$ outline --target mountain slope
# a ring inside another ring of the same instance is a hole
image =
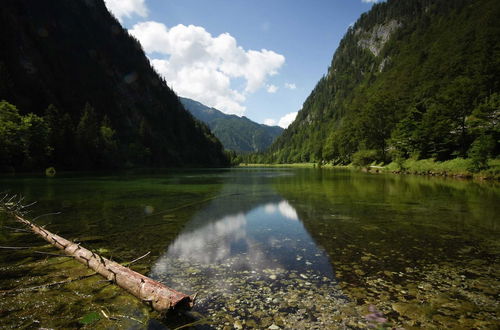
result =
[[[54,117],[66,117],[65,127],[71,126],[70,131],[80,131],[82,138],[91,126],[97,133],[103,126],[114,140],[116,158],[104,163],[102,159],[105,155],[92,155],[102,149],[95,145],[87,148],[78,144],[78,136],[74,136],[75,142],[64,149],[54,149],[47,162],[69,168],[97,168],[127,164],[139,166],[221,166],[227,163],[221,145],[205,126],[195,121],[185,110],[175,94],[151,67],[138,41],[131,36],[107,10],[102,0],[58,0],[50,1],[4,0],[0,13],[0,98],[17,106],[21,114],[32,113],[42,116],[50,104]]]
[[[348,30],[335,53],[327,74],[321,79],[305,102],[296,119],[274,143],[268,156],[268,161],[283,162],[330,161],[347,164],[357,157],[366,157],[371,160],[386,161],[409,157],[445,159],[471,154],[476,149],[491,156],[498,155],[500,132],[498,121],[500,101],[500,26],[497,21],[500,14],[500,2],[492,0],[389,0],[387,2],[376,4]]]
[[[245,117],[239,117],[235,115],[227,115],[216,109],[208,107],[196,101],[186,98],[180,98],[185,108],[196,118],[202,121],[208,125],[214,134],[222,143],[225,149],[240,152],[261,152],[266,150],[283,131],[282,127],[276,126],[269,126],[256,123]]]

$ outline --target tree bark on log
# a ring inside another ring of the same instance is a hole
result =
[[[110,281],[112,281],[136,297],[149,304],[157,311],[162,313],[175,308],[190,309],[194,304],[194,297],[181,293],[115,262],[105,258],[75,243],[65,239],[25,219],[17,214],[13,214],[17,221],[24,224],[37,234],[56,247],[62,250],[66,254],[73,257]]]

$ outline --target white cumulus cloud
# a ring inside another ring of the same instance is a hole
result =
[[[283,128],[287,128],[295,119],[298,113],[299,112],[291,112],[280,118],[279,122],[278,120],[278,125]]]
[[[272,85],[268,85],[266,86],[267,88],[267,92],[270,93],[276,93],[278,89],[278,87],[274,85],[270,84]]]
[[[266,84],[267,78],[276,74],[285,61],[285,56],[270,50],[246,50],[239,46],[235,38],[228,33],[224,33],[214,37],[202,27],[198,26],[180,24],[170,28],[159,22],[149,21],[136,24],[128,31],[138,39],[150,58],[152,64],[158,72],[179,95],[197,100],[211,107],[215,107],[226,113],[243,115],[246,109],[243,104],[248,94],[253,93],[264,86],[271,93],[273,88]],[[244,80],[244,86],[238,88],[233,86],[234,80],[239,78]]]
[[[125,17],[130,17],[136,15],[143,17],[148,17],[148,10],[145,4],[145,0],[105,0],[105,3],[109,11],[117,18],[121,21]]]
[[[382,0],[362,0],[363,3],[375,3],[380,1]]]
[[[270,118],[268,118],[264,120],[264,124],[270,126],[275,126],[277,122],[275,121],[277,120]]]
[[[292,90],[295,90],[297,88],[295,83],[285,83],[285,88]]]

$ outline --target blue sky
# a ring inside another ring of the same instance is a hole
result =
[[[225,112],[245,116],[259,123],[276,124],[286,127],[292,120],[319,79],[326,73],[334,52],[347,29],[364,12],[369,10],[375,0],[167,0],[105,0],[108,8],[141,43],[153,65],[178,95],[191,98]]]

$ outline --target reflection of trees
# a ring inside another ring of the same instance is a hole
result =
[[[306,205],[324,208],[349,216],[355,216],[372,213],[378,210],[384,210],[394,216],[420,216],[423,211],[426,216],[452,214],[455,225],[463,222],[462,226],[479,227],[483,230],[497,230],[499,223],[496,215],[500,213],[500,206],[497,202],[500,194],[500,185],[486,184],[460,180],[410,176],[384,175],[371,175],[345,171],[337,171],[325,170],[316,172],[306,171],[298,171],[296,175],[286,179],[278,178],[274,181],[274,186],[279,193],[289,200],[298,201],[300,205]],[[319,195],[322,202],[328,201],[328,203],[318,204]]]
[[[323,170],[324,171],[297,171],[295,177],[275,178],[273,186],[295,208],[308,231],[330,254],[331,260],[338,261],[343,260],[348,263],[354,260],[368,264],[367,260],[377,260],[378,264],[373,263],[373,269],[383,269],[389,267],[400,270],[413,263],[429,260],[455,258],[461,247],[468,244],[475,245],[494,241],[499,226],[498,217],[500,206],[497,202],[500,194],[498,185],[480,184],[455,180],[409,176],[381,175],[369,175],[355,172]],[[367,254],[376,255],[371,258]]]

